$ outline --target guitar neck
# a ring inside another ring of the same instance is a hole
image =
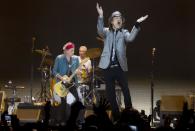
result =
[[[71,81],[73,78],[76,74],[77,68],[69,78]]]
[[[76,75],[77,71],[80,67],[84,65],[84,63],[88,61],[89,58],[85,58],[79,65],[79,66],[72,74],[69,78],[71,81],[75,75]]]

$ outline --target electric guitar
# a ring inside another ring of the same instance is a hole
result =
[[[58,96],[63,97],[67,96],[68,92],[69,94],[69,89],[73,87],[74,87],[75,84],[72,82],[73,77],[77,74],[77,70],[85,63],[89,60],[89,58],[85,58],[85,59],[80,62],[82,63],[80,63],[78,68],[73,72],[71,76],[67,77],[69,76],[65,75],[64,74],[63,79],[66,81],[61,81],[57,82],[54,86],[54,94],[55,92]]]

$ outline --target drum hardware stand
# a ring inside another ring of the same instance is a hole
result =
[[[154,98],[154,72],[155,68],[154,70],[155,66],[155,62],[156,52],[156,48],[153,48],[152,51],[152,64],[151,79],[150,87],[151,89],[151,126],[154,126],[154,119],[153,121],[154,117],[154,104],[153,106]]]
[[[41,89],[40,94],[38,100],[38,102],[46,102],[49,98],[47,91],[47,89],[49,81],[49,77],[50,77],[48,73],[48,70],[50,69],[46,68],[42,68],[41,71]]]
[[[31,97],[30,101],[32,104],[32,94],[33,90],[32,92],[33,87],[34,75],[34,64],[33,63],[34,59],[34,55],[33,54],[35,50],[34,51],[34,46],[36,38],[37,37],[32,37],[32,43],[31,56],[31,65],[30,78],[30,99]]]
[[[95,74],[95,61],[93,57],[92,62],[92,78],[91,89],[88,94],[84,97],[84,103],[87,102],[88,102],[87,105],[93,105],[91,104],[96,103],[97,99],[99,99],[99,97],[96,89],[97,87],[96,83],[94,82],[96,82],[95,79],[96,81]],[[87,100],[85,99],[89,99],[89,103]],[[93,98],[90,98],[91,97]]]
[[[41,90],[38,98],[38,102],[46,102],[49,98],[47,90],[47,88],[49,84],[50,74],[51,76],[50,72],[51,74],[51,66],[48,68],[47,66],[43,66],[43,64],[47,55],[47,49],[46,51],[44,50],[43,49],[42,60],[40,65],[41,66],[37,69],[41,71]]]

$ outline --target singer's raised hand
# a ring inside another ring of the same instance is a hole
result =
[[[146,16],[143,16],[138,19],[137,20],[138,23],[140,23],[144,21],[148,18],[148,15],[144,15]]]
[[[100,17],[103,17],[103,10],[101,6],[97,3],[96,6],[97,11]]]

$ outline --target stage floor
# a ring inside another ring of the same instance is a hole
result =
[[[155,107],[155,102],[160,99],[162,95],[182,95],[186,97],[190,95],[194,90],[195,92],[195,82],[192,80],[184,80],[178,79],[164,78],[162,79],[154,80],[154,105]],[[133,105],[133,107],[139,110],[139,111],[143,109],[146,113],[147,115],[150,114],[151,110],[151,83],[150,79],[144,78],[136,78],[131,77],[130,79],[129,77],[129,87],[132,99]],[[15,85],[19,86],[23,86],[26,88],[22,89],[18,89],[16,93],[17,96],[21,98],[22,101],[24,101],[25,96],[30,96],[30,80],[20,79],[14,79],[16,80],[12,80]],[[38,98],[41,90],[41,86],[40,81],[42,81],[38,78],[34,80],[33,85],[33,97]],[[1,91],[5,91],[7,97],[11,97],[12,95],[12,90],[8,89],[7,90],[4,86],[6,83],[6,81],[0,81],[0,89]],[[124,106],[123,102],[121,106]]]

